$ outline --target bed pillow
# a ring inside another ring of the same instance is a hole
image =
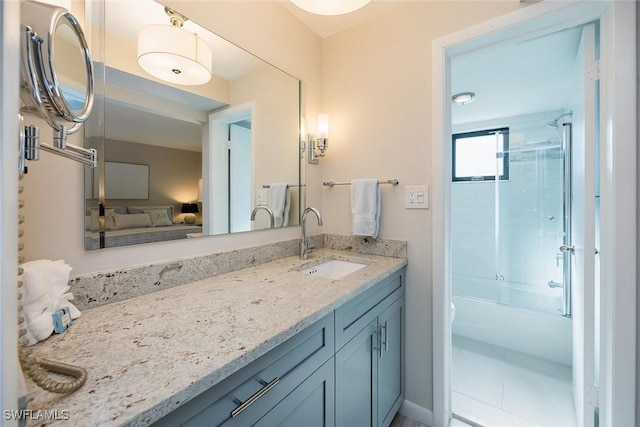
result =
[[[128,214],[140,213],[144,213],[148,212],[152,210],[165,210],[168,218],[173,223],[173,206],[150,206],[144,207],[127,207]]]
[[[98,208],[90,208],[90,214],[85,216],[85,227],[87,231],[99,231],[99,212]],[[105,209],[105,221],[106,219],[105,228],[107,230],[113,230],[117,229],[114,218],[114,214],[121,213],[121,208],[112,208],[108,209]]]
[[[152,227],[151,218],[148,213],[142,213],[140,214],[115,214],[114,217],[115,223],[118,229],[132,228]]]
[[[118,228],[116,223],[115,222],[116,209],[115,208],[113,209],[105,209],[105,229],[108,230],[115,230]]]
[[[153,227],[166,226],[170,226],[174,224],[170,219],[167,214],[167,209],[151,209],[143,211],[150,215],[151,220]]]

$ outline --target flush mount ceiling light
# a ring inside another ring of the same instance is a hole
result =
[[[315,14],[322,15],[339,15],[349,13],[361,8],[372,1],[370,0],[290,0],[293,4],[302,9]]]
[[[165,11],[169,17],[171,25],[150,25],[142,27],[138,34],[138,63],[144,71],[161,80],[180,85],[201,85],[208,82],[211,78],[212,72],[212,53],[210,47],[196,34],[186,31],[182,27],[187,18],[171,9],[165,7]]]
[[[469,103],[473,101],[475,97],[475,93],[471,92],[463,92],[461,93],[455,94],[452,98],[452,102],[458,105],[463,105]]]

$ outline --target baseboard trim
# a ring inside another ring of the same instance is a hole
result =
[[[434,420],[432,411],[405,399],[400,407],[399,412],[404,416],[419,422],[428,426],[433,427],[433,422]]]

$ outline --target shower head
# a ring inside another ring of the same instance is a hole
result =
[[[572,117],[573,113],[574,112],[570,111],[562,114],[553,120],[545,124],[545,127],[555,129],[557,130],[560,127],[559,120],[563,117],[567,116]]]

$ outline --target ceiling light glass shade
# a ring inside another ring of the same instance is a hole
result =
[[[474,100],[475,96],[476,95],[472,92],[462,92],[464,93],[459,93],[452,96],[452,102],[453,102],[458,105],[463,105],[468,103]]]
[[[293,4],[302,9],[315,14],[322,15],[339,15],[349,13],[361,8],[370,2],[372,0],[290,0]]]
[[[211,78],[212,72],[212,53],[210,47],[197,35],[177,27],[165,25],[149,25],[141,28],[138,34],[138,63],[144,71],[161,80],[180,85],[201,85],[208,82]]]

